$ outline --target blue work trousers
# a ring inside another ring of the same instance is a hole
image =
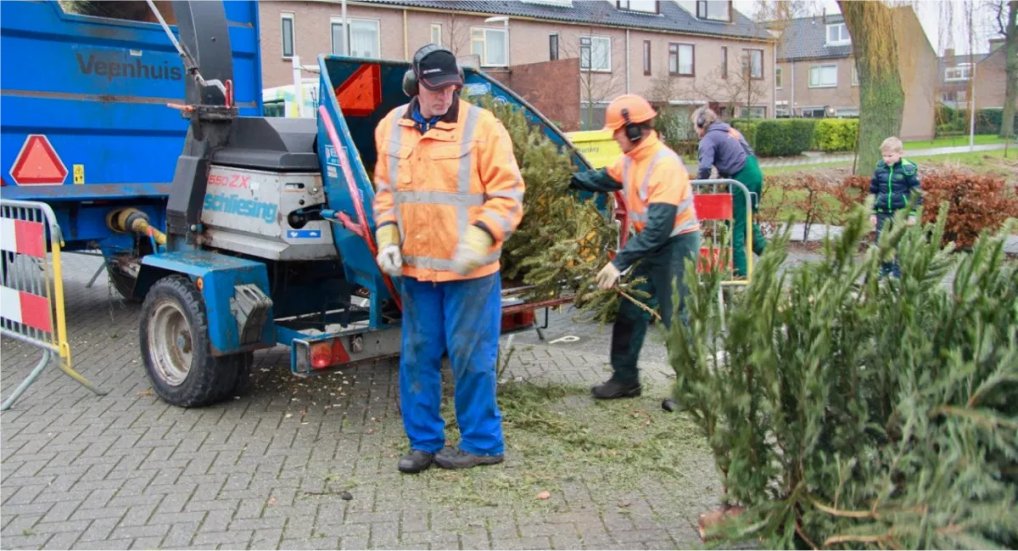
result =
[[[442,393],[441,368],[443,355],[448,353],[455,384],[454,397],[456,417],[461,433],[460,450],[477,455],[503,455],[504,449],[501,414],[496,401],[496,367],[501,315],[501,276],[497,273],[475,279],[437,283],[420,281],[407,277],[402,278],[403,320],[400,365],[400,397],[403,421],[412,449],[435,453],[445,446],[445,423],[440,412]]]

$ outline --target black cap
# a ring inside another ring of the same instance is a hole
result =
[[[446,50],[438,50],[425,56],[418,64],[419,80],[424,87],[430,90],[437,90],[450,84],[462,86],[463,82],[454,55]]]

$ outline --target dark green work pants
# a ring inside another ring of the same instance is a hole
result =
[[[695,231],[670,238],[658,253],[642,258],[633,268],[633,276],[642,276],[647,280],[638,287],[650,295],[647,305],[658,310],[666,327],[670,326],[673,310],[672,296],[674,283],[679,289],[680,304],[679,308],[685,322],[685,311],[684,302],[689,290],[683,285],[685,258],[696,258],[700,244],[700,231]],[[614,373],[612,379],[624,383],[637,383],[639,379],[637,363],[650,319],[651,314],[624,297],[613,327],[610,358]]]
[[[759,255],[764,252],[766,241],[754,216],[758,209],[758,203],[763,183],[763,175],[755,155],[749,155],[743,169],[731,177],[744,184],[751,194],[753,215],[752,226],[752,249],[755,254]],[[736,275],[744,278],[747,273],[746,227],[747,219],[744,193],[737,187],[733,192],[733,211],[734,223],[732,229],[733,264]]]

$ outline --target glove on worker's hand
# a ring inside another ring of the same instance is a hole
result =
[[[471,225],[462,237],[456,247],[452,261],[452,270],[461,275],[466,275],[483,264],[493,243],[493,238],[485,231],[476,225]]]
[[[376,261],[383,272],[392,277],[397,277],[401,275],[403,261],[402,258],[399,245],[399,234],[398,227],[393,224],[388,224],[377,229],[376,234],[376,240],[378,247],[378,254],[376,257]]]
[[[608,262],[599,272],[596,277],[598,288],[606,290],[615,286],[621,276],[621,272],[612,262]]]

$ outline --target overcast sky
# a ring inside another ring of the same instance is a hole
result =
[[[907,1],[897,0],[897,4],[909,4],[914,8],[923,26],[930,43],[940,56],[945,48],[954,47],[957,53],[967,53],[969,49],[968,41],[966,9],[968,5],[972,5],[975,31],[974,36],[974,49],[976,53],[988,52],[988,39],[997,36],[996,26],[992,19],[993,12],[989,8],[990,0],[911,0]],[[840,13],[836,0],[813,0],[811,7],[816,13],[820,13],[825,9],[830,13]],[[753,17],[758,0],[733,0],[733,6],[747,16]],[[941,25],[941,19],[946,20],[950,11],[951,25]]]

